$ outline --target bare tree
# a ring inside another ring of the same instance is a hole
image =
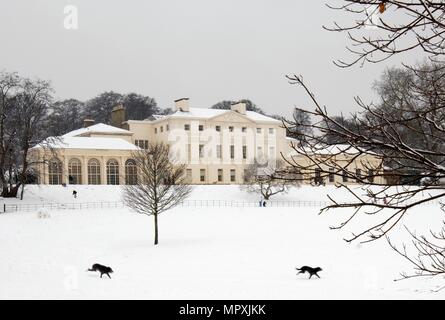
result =
[[[358,63],[377,63],[387,59],[397,54],[419,49],[435,58],[443,57],[444,53],[445,27],[445,6],[443,0],[414,0],[410,1],[402,0],[342,0],[340,5],[327,5],[332,9],[341,11],[352,17],[352,23],[345,25],[334,22],[333,26],[323,27],[327,30],[346,33],[351,44],[347,49],[356,56],[349,61],[339,60],[335,62],[337,66],[348,67]],[[369,27],[376,28],[375,32],[364,35],[363,30]]]
[[[381,103],[377,105],[364,103],[358,96],[355,101],[362,110],[348,118],[346,122],[329,114],[326,107],[322,106],[300,75],[287,76],[290,83],[300,85],[316,107],[314,111],[298,109],[312,117],[313,134],[306,134],[304,147],[294,146],[295,153],[306,158],[308,162],[298,163],[289,158],[285,159],[294,170],[318,173],[325,177],[330,174],[347,177],[363,184],[362,190],[354,190],[344,183],[339,185],[349,192],[355,200],[342,203],[331,198],[332,204],[321,211],[337,208],[354,208],[350,217],[333,229],[343,228],[353,220],[363,215],[374,217],[374,222],[345,240],[352,241],[360,238],[364,241],[376,240],[387,234],[402,218],[408,210],[425,202],[442,198],[445,194],[445,187],[436,182],[427,185],[406,187],[405,184],[415,184],[426,177],[438,182],[444,177],[445,107],[444,95],[443,38],[445,30],[444,1],[423,1],[342,0],[342,5],[330,8],[342,11],[353,18],[352,23],[346,27],[336,23],[327,30],[346,33],[353,47],[349,49],[355,58],[348,62],[341,60],[335,63],[343,68],[366,62],[376,63],[401,53],[421,49],[435,61],[430,65],[407,69],[406,86],[395,86],[391,80],[388,87],[380,87]],[[382,162],[377,167],[375,163],[360,163],[366,169],[359,174],[348,169],[351,163],[367,155],[378,155]],[[349,154],[349,161],[335,168],[335,159],[343,154]],[[343,143],[346,147],[329,149],[333,136],[335,143]],[[365,28],[371,24],[381,31],[367,34]],[[319,157],[321,150],[332,150],[329,154]],[[397,187],[386,185],[390,178]],[[284,124],[288,127],[295,125],[292,121]],[[333,165],[335,171],[327,172]],[[396,90],[409,88],[403,92]]]
[[[306,113],[297,108],[295,108],[292,115],[293,121],[285,121],[290,124],[287,128],[286,136],[294,138],[301,142],[299,143],[304,143],[305,134],[311,134],[312,132],[311,121],[310,116]],[[282,118],[281,120],[286,120]]]
[[[29,164],[28,151],[44,137],[46,133],[45,120],[47,114],[48,106],[51,100],[51,94],[52,90],[48,81],[38,80],[32,80],[20,77],[15,73],[2,72],[0,75],[0,135],[1,144],[0,151],[0,179],[2,187],[2,197],[16,197],[20,186],[22,186],[21,199],[23,199],[24,184],[29,180],[27,179]]]
[[[49,105],[52,99],[51,94],[52,90],[48,81],[39,80],[34,81],[27,79],[23,79],[22,91],[14,97],[14,105],[16,109],[15,117],[12,118],[13,125],[19,128],[17,134],[19,146],[21,162],[20,167],[20,172],[18,184],[21,188],[20,200],[23,199],[25,185],[27,181],[27,177],[30,161],[28,155],[30,148],[40,142],[46,134],[46,129],[43,124],[48,112]]]
[[[365,105],[358,97],[357,100],[363,111],[350,119],[356,130],[352,130],[334,117],[330,116],[325,108],[320,105],[301,77],[293,76],[288,80],[302,86],[309,95],[315,105],[315,111],[305,111],[316,119],[311,125],[316,133],[305,136],[305,144],[303,148],[295,145],[292,146],[296,154],[305,158],[306,162],[299,162],[292,158],[285,157],[288,164],[296,170],[314,175],[316,171],[323,177],[330,175],[343,176],[361,183],[363,186],[360,191],[345,184],[338,184],[351,194],[355,200],[343,203],[331,198],[332,203],[321,211],[337,208],[354,208],[353,214],[333,229],[344,228],[352,220],[362,215],[374,217],[375,223],[352,235],[347,241],[363,238],[365,242],[381,238],[395,226],[409,209],[425,202],[442,198],[445,194],[445,186],[439,184],[404,186],[407,182],[414,182],[426,177],[430,177],[439,180],[445,177],[445,154],[443,147],[445,140],[444,113],[434,106],[427,104],[408,109],[405,105],[399,106],[394,104],[388,109],[372,105]],[[326,137],[336,135],[344,144],[343,148],[333,147],[328,143]],[[413,136],[417,136],[435,142],[436,148],[428,148],[428,144],[417,143]],[[349,169],[355,161],[359,161],[364,170],[358,173]],[[339,164],[336,159],[345,154],[349,156],[347,162]],[[381,163],[372,163],[368,161],[370,155],[381,159]],[[387,179],[390,174],[397,186],[387,185]],[[393,213],[377,215],[384,209],[390,209]],[[324,151],[324,157],[315,156]],[[404,136],[411,139],[403,138],[401,130],[405,131]],[[438,93],[432,90],[433,96]]]
[[[352,197],[352,201],[339,202],[331,197],[332,204],[322,209],[322,213],[337,208],[353,208],[349,217],[332,229],[342,229],[353,221],[365,216],[372,219],[368,225],[345,240],[350,241],[360,239],[364,242],[373,241],[382,237],[388,238],[388,233],[399,223],[409,209],[429,201],[438,201],[445,196],[445,152],[444,147],[445,133],[444,72],[445,2],[422,0],[343,0],[339,6],[328,6],[353,18],[348,26],[334,22],[333,26],[324,29],[347,34],[351,45],[346,49],[353,54],[352,60],[336,60],[335,65],[345,68],[358,64],[377,63],[402,53],[419,51],[425,53],[432,63],[419,66],[387,71],[382,82],[375,84],[382,101],[376,105],[364,103],[359,97],[354,99],[362,110],[352,115],[344,121],[329,114],[326,107],[322,106],[300,75],[287,76],[290,83],[300,85],[310,98],[315,107],[314,111],[299,109],[314,118],[312,126],[314,133],[304,136],[305,146],[293,146],[296,153],[309,160],[302,165],[291,158],[285,159],[294,170],[318,171],[322,175],[344,175],[361,183],[361,189],[351,188],[345,184],[339,184],[340,188],[346,189]],[[445,227],[439,233],[431,232],[432,240],[409,231],[416,254],[407,254],[406,245],[400,250],[390,242],[391,247],[414,265],[416,276],[432,276],[444,273],[444,239]],[[364,175],[349,171],[347,166],[369,154],[376,155],[381,159],[381,166],[365,162],[361,164],[367,169]],[[335,158],[347,154],[350,160],[330,172],[325,171],[335,163]],[[320,149],[332,151],[323,157],[318,156]],[[342,148],[332,148],[332,142],[345,144]],[[367,26],[379,30],[366,33]],[[402,278],[411,278],[404,273]],[[287,126],[292,126],[293,122],[287,122]]]
[[[11,97],[20,89],[20,79],[17,73],[10,73],[3,71],[0,74],[0,151],[0,176],[2,188],[2,196],[7,197],[14,193],[13,186],[13,160],[15,157],[13,150],[15,135],[15,130],[8,125],[9,117],[10,119],[13,108],[11,101]]]
[[[430,232],[430,238],[423,235],[418,235],[407,228],[406,229],[410,235],[413,248],[416,252],[411,254],[404,243],[401,248],[398,247],[390,241],[389,237],[386,237],[388,242],[392,249],[405,259],[410,262],[414,269],[414,273],[410,274],[403,272],[401,274],[401,278],[395,281],[419,277],[431,277],[445,274],[445,221],[440,232]],[[442,287],[435,291],[439,291],[445,288],[443,285]]]
[[[261,194],[265,200],[269,200],[273,196],[280,193],[287,193],[291,187],[297,186],[299,184],[296,180],[289,179],[280,179],[279,174],[284,168],[284,162],[281,160],[277,160],[276,163],[271,164],[269,161],[266,166],[258,164],[257,162],[248,166],[245,171],[244,179],[245,183],[240,186],[241,189],[251,193]]]
[[[154,217],[155,235],[154,245],[158,245],[158,215],[180,204],[191,192],[192,188],[187,182],[185,171],[186,166],[183,164],[175,164],[169,157],[169,146],[161,143],[150,143],[148,149],[135,152],[133,155],[136,165],[138,174],[136,183],[132,185],[125,185],[123,188],[124,193],[123,197],[126,204],[138,213]]]

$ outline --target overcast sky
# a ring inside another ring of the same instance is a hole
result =
[[[357,109],[352,97],[359,95],[368,100],[375,98],[370,87],[386,66],[399,65],[401,61],[413,62],[412,56],[393,59],[383,64],[341,69],[333,65],[332,60],[350,57],[344,48],[347,42],[344,34],[323,31],[322,27],[342,18],[339,13],[325,7],[325,1],[281,0],[277,1],[249,0],[128,0],[124,1],[96,0],[65,1],[61,0],[0,0],[0,69],[18,71],[21,75],[51,80],[58,98],[74,98],[85,100],[104,91],[112,90],[122,93],[135,92],[155,98],[160,107],[172,107],[174,98],[189,97],[192,106],[209,107],[220,100],[249,98],[268,113],[289,115],[293,106],[312,107],[301,89],[287,83],[285,74],[302,74],[321,102],[333,113],[347,113]],[[78,8],[78,30],[64,29],[64,7],[71,4]]]

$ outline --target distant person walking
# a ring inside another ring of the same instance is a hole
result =
[[[261,197],[259,202],[259,206],[262,207],[263,205],[263,198]]]
[[[73,190],[73,194],[72,192],[74,198],[77,198],[77,191],[75,190]]]
[[[262,206],[265,207],[266,207],[266,201],[263,201]]]

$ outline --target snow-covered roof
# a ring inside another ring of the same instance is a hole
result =
[[[99,123],[85,128],[81,128],[76,130],[74,130],[63,135],[63,137],[69,137],[82,136],[88,134],[94,133],[107,134],[117,134],[130,135],[133,133],[127,130],[115,127],[103,123]]]
[[[62,136],[59,141],[54,140],[50,142],[38,144],[33,148],[38,148],[45,144],[45,148],[46,147],[58,149],[94,149],[117,150],[139,150],[139,148],[133,144],[123,139],[119,138],[113,138],[91,137],[70,137]]]
[[[159,120],[166,117],[166,115],[153,115],[148,118],[144,120]]]
[[[189,117],[194,118],[205,118],[207,119],[215,117],[231,111],[232,110],[222,109],[200,108],[189,108],[188,112],[179,111],[179,110],[172,114],[165,117],[178,118],[185,118]],[[245,116],[249,119],[256,122],[281,122],[281,121],[261,114],[253,111],[246,111]]]

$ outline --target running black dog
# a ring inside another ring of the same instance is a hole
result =
[[[99,271],[101,275],[100,278],[102,278],[103,274],[106,274],[111,280],[109,273],[113,273],[113,272],[112,268],[105,266],[96,263],[95,265],[94,263],[91,269],[88,269],[88,271]]]
[[[319,279],[320,277],[317,273],[323,270],[319,267],[313,268],[308,266],[304,266],[300,268],[297,268],[295,269],[300,271],[297,274],[308,272],[310,274],[309,279],[314,275],[316,275]]]

